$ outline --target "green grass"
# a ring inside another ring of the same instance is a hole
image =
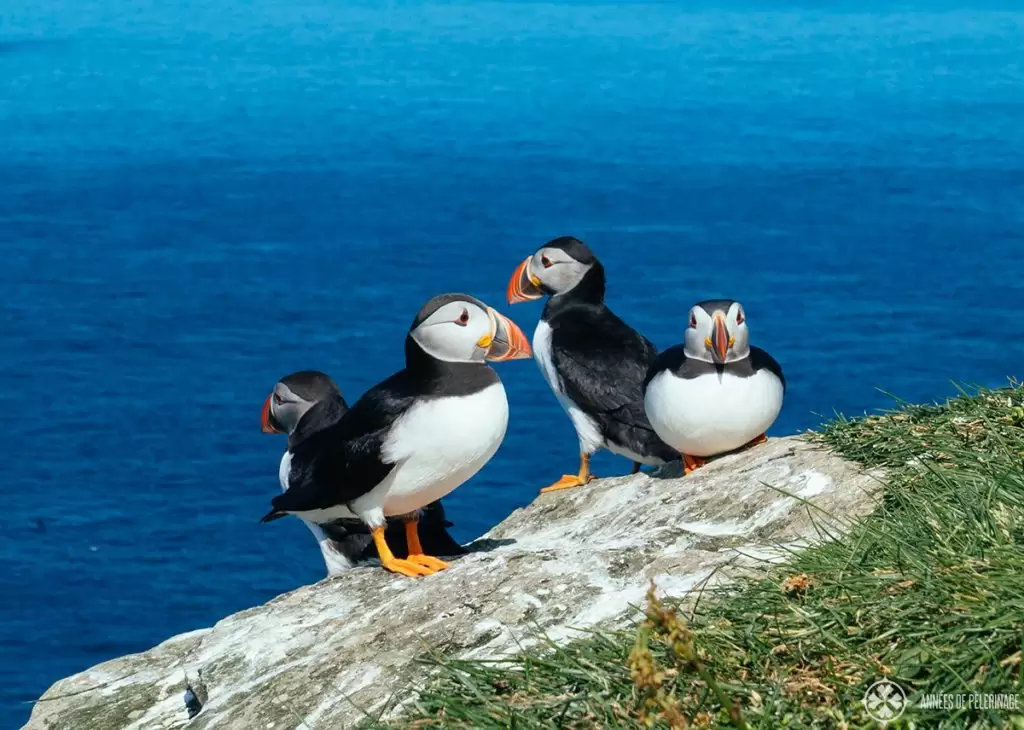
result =
[[[642,623],[631,631],[591,635],[560,648],[545,642],[508,663],[437,660],[438,678],[392,727],[491,729],[744,727],[749,728],[878,728],[860,702],[868,685],[885,676],[899,683],[911,696],[907,712],[888,727],[1024,727],[1024,684],[1020,668],[1024,638],[1024,390],[1013,383],[1010,388],[965,394],[939,406],[905,406],[887,415],[832,422],[810,437],[867,466],[891,469],[876,512],[849,528],[841,540],[806,550],[764,577],[704,593],[698,604],[677,608],[652,602]],[[1017,693],[1019,710],[923,709],[917,706],[925,694]]]

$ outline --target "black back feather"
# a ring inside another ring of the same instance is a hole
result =
[[[542,318],[551,328],[551,346],[553,363],[565,395],[596,421],[606,439],[635,453],[668,461],[680,458],[678,453],[658,438],[647,418],[643,402],[643,383],[649,367],[657,355],[657,349],[649,340],[628,325],[605,305],[605,273],[602,265],[594,258],[590,269],[573,290],[548,299]]]

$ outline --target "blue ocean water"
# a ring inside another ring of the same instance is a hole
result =
[[[277,486],[282,439],[260,433],[257,412],[276,379],[293,370],[318,367],[333,375],[350,399],[402,365],[402,338],[416,310],[433,294],[461,289],[494,304],[531,333],[542,305],[504,305],[505,284],[515,264],[549,238],[570,233],[588,241],[608,267],[610,305],[663,348],[680,341],[691,303],[724,295],[744,301],[754,342],[776,355],[786,370],[790,390],[775,435],[812,427],[837,410],[851,415],[891,405],[879,388],[915,402],[953,394],[952,380],[996,386],[1021,373],[1024,285],[1024,12],[987,5],[836,3],[826,9],[775,2],[706,4],[598,2],[379,2],[6,0],[0,6],[0,371],[7,428],[0,519],[0,718],[16,727],[50,682],[102,660],[142,649],[322,577],[321,555],[298,520],[257,524]],[[532,362],[501,365],[512,408],[508,439],[483,473],[445,500],[458,538],[471,540],[577,463],[575,436]],[[629,463],[604,454],[594,463],[597,474],[623,473]]]

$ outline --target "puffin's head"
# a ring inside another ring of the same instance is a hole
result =
[[[572,237],[560,237],[550,241],[521,263],[514,272],[507,287],[507,299],[510,304],[538,299],[545,295],[553,296],[567,293],[579,285],[589,271],[601,265],[586,243]]]
[[[529,343],[517,325],[478,299],[465,294],[445,294],[433,298],[419,311],[410,328],[409,336],[424,352],[439,360],[451,362],[493,362],[529,358],[532,354]]]
[[[308,370],[290,374],[280,380],[266,399],[261,414],[262,432],[267,433],[281,433],[290,434],[294,431],[303,415],[317,402],[331,396],[341,397],[340,390],[330,377],[319,371]]]
[[[742,304],[733,300],[723,299],[703,301],[693,306],[689,315],[689,325],[684,336],[684,345],[686,357],[717,364],[739,361],[749,356],[749,334]]]

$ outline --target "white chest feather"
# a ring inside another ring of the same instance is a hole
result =
[[[505,391],[500,381],[473,395],[429,399],[415,403],[394,425],[384,446],[383,459],[397,464],[388,478],[370,494],[381,502],[386,515],[404,514],[423,507],[449,493],[477,473],[497,451],[506,433],[509,412]]]
[[[289,489],[289,477],[292,457],[292,453],[286,450],[281,459],[279,469],[279,479],[281,488],[284,493]]]
[[[783,400],[782,382],[766,368],[749,377],[713,373],[690,379],[681,378],[667,371],[660,373],[649,383],[645,396],[645,410],[654,430],[663,441],[684,454],[703,457],[715,455],[739,448],[766,431],[774,422],[780,412]]]
[[[592,454],[605,445],[605,440],[596,422],[584,412],[564,394],[561,380],[554,365],[551,343],[552,331],[547,322],[541,320],[535,330],[532,343],[535,359],[544,378],[571,420],[579,438],[581,453]]]

